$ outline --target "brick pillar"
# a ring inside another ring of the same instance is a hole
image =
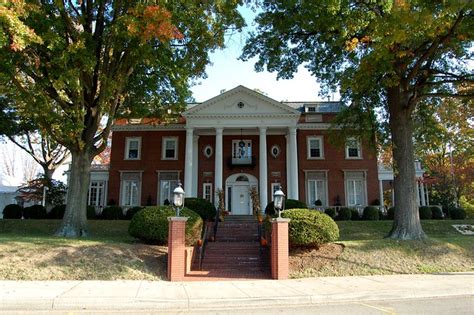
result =
[[[168,217],[169,224],[168,243],[168,263],[167,274],[169,281],[183,281],[186,271],[185,239],[185,226],[188,219],[187,217]]]
[[[271,268],[272,278],[280,280],[288,278],[289,272],[289,251],[288,228],[288,224],[291,219],[281,218],[276,218],[272,220],[272,228],[271,251]]]

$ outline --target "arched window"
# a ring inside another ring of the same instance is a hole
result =
[[[236,181],[244,182],[248,182],[249,181],[248,177],[244,175],[241,175],[237,177]]]

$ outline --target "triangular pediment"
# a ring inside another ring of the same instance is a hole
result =
[[[187,118],[203,116],[209,117],[210,116],[234,115],[239,116],[253,115],[257,116],[278,115],[285,115],[294,117],[300,115],[300,112],[295,109],[262,94],[240,85],[235,88],[210,99],[191,108],[183,113],[182,115]]]

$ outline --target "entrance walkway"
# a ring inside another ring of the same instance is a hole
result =
[[[212,280],[257,279],[271,279],[268,248],[261,248],[258,236],[258,224],[255,218],[251,216],[227,216],[224,222],[219,222],[215,241],[207,243],[201,271],[193,271],[186,276],[186,280],[197,280],[201,281]],[[194,265],[194,270],[197,270],[198,265]]]

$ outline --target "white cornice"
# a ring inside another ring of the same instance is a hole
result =
[[[195,115],[187,115],[186,117],[187,121],[192,120],[216,119],[233,119],[231,120],[239,119],[243,119],[260,120],[266,118],[280,118],[295,119],[299,118],[299,114],[268,113],[258,114],[246,113],[241,114],[217,114]]]
[[[183,124],[172,124],[168,125],[115,125],[112,127],[112,131],[155,131],[168,130],[166,131],[173,130],[180,131],[185,129],[185,125]]]
[[[329,123],[298,123],[297,125],[297,129],[302,130],[326,130],[332,127],[335,129],[341,129],[337,127],[335,127]]]

